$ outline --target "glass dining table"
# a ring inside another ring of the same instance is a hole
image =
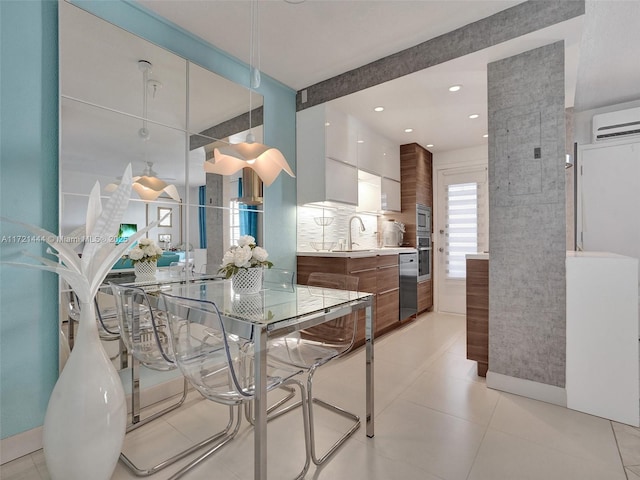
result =
[[[177,282],[167,278],[166,283],[161,281],[144,284],[131,283],[144,288],[150,294],[160,291],[172,295],[215,302],[220,310],[226,327],[241,337],[250,339],[254,342],[255,382],[256,388],[254,402],[255,419],[254,430],[254,479],[267,480],[267,398],[266,381],[267,359],[267,340],[317,325],[348,314],[357,310],[365,309],[365,344],[366,406],[365,424],[367,437],[374,437],[374,342],[373,327],[374,323],[373,294],[364,292],[347,291],[301,285],[290,285],[286,287],[266,288],[255,294],[235,294],[230,280],[206,279]]]

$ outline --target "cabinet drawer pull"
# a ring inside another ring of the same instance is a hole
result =
[[[348,273],[353,274],[354,274],[366,272],[375,272],[376,270],[376,268],[368,268],[370,269],[355,270]]]
[[[379,269],[385,269],[394,268],[398,268],[398,264],[392,264],[394,265],[389,265],[376,267]]]
[[[382,295],[396,291],[400,290],[398,289],[400,288],[391,288],[393,289],[386,290],[382,292],[378,292],[378,295]]]

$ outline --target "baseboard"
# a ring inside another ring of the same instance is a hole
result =
[[[0,440],[0,465],[7,463],[18,458],[36,451],[42,449],[42,426],[40,426],[35,428]]]
[[[41,426],[0,440],[0,465],[4,464],[23,456],[30,454],[43,448],[42,441],[42,433],[43,427]],[[176,376],[176,377],[143,389],[141,393],[141,406],[142,408],[152,405],[175,395],[180,394],[183,390],[183,376]],[[130,414],[131,411],[131,396],[129,392],[126,392],[127,409]],[[125,387],[125,391],[130,389]]]
[[[488,371],[486,377],[486,385],[490,388],[522,396],[565,407],[567,406],[566,392],[565,388],[550,385],[500,374],[494,372]]]

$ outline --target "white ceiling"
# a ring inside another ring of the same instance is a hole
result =
[[[640,98],[640,57],[635,50],[640,40],[640,1],[587,0],[587,19],[578,18],[517,39],[336,100],[336,105],[359,118],[376,130],[399,143],[434,144],[430,149],[435,152],[480,145],[487,141],[481,136],[487,131],[486,63],[560,40],[566,40],[566,105],[583,110]],[[259,5],[260,70],[294,89],[299,90],[473,22],[520,3],[516,1],[359,0],[355,1],[307,0],[300,3],[282,0],[260,0]],[[244,0],[137,0],[140,4],[245,62],[249,62],[250,34],[250,1]],[[464,88],[456,94],[449,94],[447,87],[458,82]],[[385,106],[384,113],[373,113],[373,106]],[[472,112],[481,115],[476,121],[468,118]],[[404,128],[414,128],[413,133],[404,133]]]

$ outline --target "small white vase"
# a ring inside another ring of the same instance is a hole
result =
[[[232,286],[235,293],[242,294],[251,294],[258,293],[262,287],[262,279],[263,267],[254,267],[256,268],[241,269],[235,274],[232,277]]]
[[[80,321],[74,347],[50,397],[43,427],[43,442],[45,458],[50,476],[53,480],[109,480],[116,466],[125,436],[127,413],[124,390],[118,374],[103,348],[100,341],[95,316],[94,302],[80,305]]]
[[[147,280],[155,280],[156,277],[157,263],[156,259],[151,261],[137,261],[134,265],[135,274],[136,280],[144,281]]]

